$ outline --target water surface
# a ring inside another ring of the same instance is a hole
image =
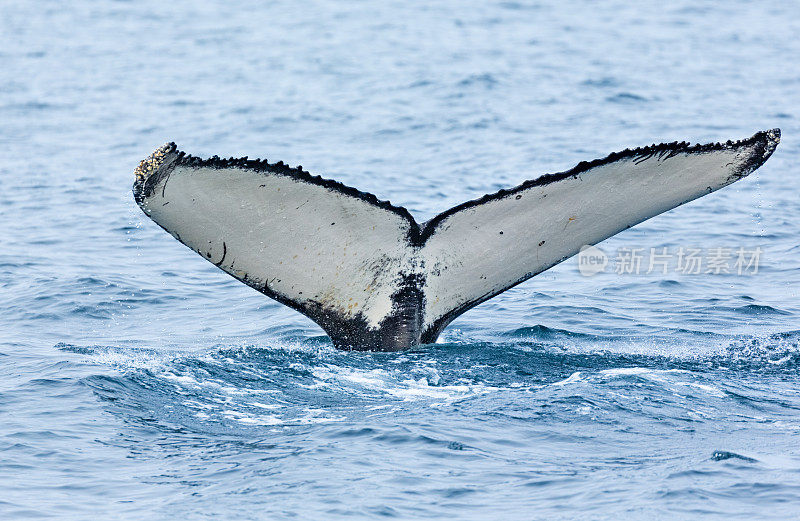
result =
[[[800,507],[800,309],[798,305],[800,205],[797,195],[800,17],[792,3],[676,2],[661,5],[495,2],[270,3],[98,2],[4,4],[0,21],[0,144],[0,415],[0,517],[7,519],[293,519],[455,518],[464,519],[733,519],[788,519]],[[468,199],[631,146],[684,139],[698,142],[737,139],[774,126],[783,128],[783,142],[764,168],[740,183],[635,227],[600,245],[613,259],[619,248],[762,248],[756,274],[612,273],[583,278],[573,259],[468,312],[446,329],[439,344],[394,354],[337,352],[315,324],[232,279],[171,238],[141,213],[131,198],[132,171],[140,159],[167,140],[196,155],[246,156],[283,160],[407,206],[419,222]]]

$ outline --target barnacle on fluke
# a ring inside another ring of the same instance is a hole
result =
[[[593,161],[583,162],[562,173],[548,174],[453,207],[421,225],[405,210],[373,195],[283,164],[244,158],[199,158],[179,152],[174,142],[161,146],[135,170],[134,197],[144,212],[176,238],[237,279],[316,320],[339,348],[395,350],[435,341],[444,327],[465,311],[576,254],[582,246],[594,244],[647,219],[737,181],[755,170],[772,154],[780,140],[779,129],[757,133],[748,139],[701,145],[675,142],[624,150]]]
[[[157,149],[149,156],[141,161],[134,171],[136,182],[143,182],[154,172],[159,168],[168,154],[175,151],[177,147],[175,143],[171,142],[163,145]]]

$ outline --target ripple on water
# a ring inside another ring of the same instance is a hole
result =
[[[280,0],[236,9],[209,2],[77,2],[66,9],[37,2],[7,2],[2,50],[0,201],[0,519],[44,518],[197,519],[372,519],[376,517],[486,519],[795,518],[800,495],[797,302],[800,222],[793,174],[798,147],[797,74],[785,58],[800,55],[793,4],[729,5],[680,1],[651,14],[628,2],[577,10],[572,3],[314,2],[313,9]],[[199,155],[256,156],[287,162],[406,205],[420,222],[457,203],[627,147],[678,140],[711,141],[740,138],[772,126],[784,126],[784,141],[764,167],[744,181],[619,234],[600,246],[610,257],[622,247],[642,248],[644,272],[649,248],[763,248],[758,274],[669,274],[581,276],[571,260],[468,312],[443,333],[441,343],[402,353],[340,353],[312,322],[245,287],[176,242],[143,215],[130,197],[131,172],[141,158],[167,140]]]

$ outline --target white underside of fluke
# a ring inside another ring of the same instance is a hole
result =
[[[178,152],[172,144],[161,148],[137,168],[136,199],[147,215],[182,242],[231,275],[319,321],[339,344],[357,348],[352,331],[379,331],[383,328],[411,329],[410,335],[389,333],[390,346],[364,346],[372,349],[407,347],[421,341],[433,341],[443,327],[462,312],[577,253],[582,246],[595,244],[644,220],[716,190],[749,174],[769,157],[780,139],[776,129],[733,144],[694,146],[676,143],[617,153],[561,174],[550,175],[454,208],[419,226],[407,211],[350,188],[284,166],[245,160],[201,160]],[[335,333],[342,323],[349,334]]]
[[[405,240],[410,224],[399,215],[321,186],[303,183],[284,175],[258,173],[238,168],[223,169],[183,167],[179,165],[156,187],[152,196],[147,199],[146,210],[149,216],[179,240],[231,275],[258,288],[266,288],[304,306],[314,303],[349,320],[360,314],[373,329],[392,311],[391,295],[396,291],[396,281],[402,270],[408,270],[413,254]]]
[[[649,218],[718,189],[732,182],[730,165],[740,164],[749,151],[726,150],[703,154],[679,154],[668,159],[659,159],[657,155],[644,160],[628,159],[604,165],[557,182],[531,188],[457,212],[443,220],[425,244],[422,253],[426,268],[426,293],[425,324],[430,325],[451,310],[494,295],[527,278],[543,271],[578,253],[582,246],[595,244]]]

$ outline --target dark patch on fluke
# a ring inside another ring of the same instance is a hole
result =
[[[209,159],[203,159],[180,152],[174,143],[163,145],[136,168],[133,192],[135,200],[149,216],[146,201],[163,178],[167,179],[176,166],[219,169],[234,168],[285,176],[365,201],[369,204],[401,216],[409,224],[407,238],[409,247],[421,247],[447,219],[457,213],[483,204],[513,196],[518,200],[522,198],[522,192],[533,187],[546,185],[579,175],[599,166],[626,159],[639,163],[655,157],[661,162],[681,154],[701,154],[721,150],[734,150],[745,147],[753,147],[749,155],[727,180],[732,182],[749,174],[767,160],[779,142],[780,129],[757,133],[750,138],[734,142],[691,145],[686,142],[667,143],[613,153],[604,158],[578,164],[571,169],[560,173],[547,174],[509,189],[505,189],[458,205],[443,212],[421,225],[416,222],[408,210],[336,181],[312,175],[300,167],[292,168],[280,161],[272,164],[265,160],[251,160],[246,157],[223,159],[216,156]],[[422,343],[432,343],[450,322],[464,312],[509,288],[504,288],[484,294],[449,311],[424,330],[423,310],[425,309],[424,276],[418,273],[402,274],[392,297],[392,311],[379,325],[377,329],[370,328],[366,319],[360,313],[350,319],[342,317],[332,308],[314,300],[300,303],[277,293],[270,288],[270,281],[254,279],[245,274],[240,280],[267,296],[308,316],[323,328],[337,347],[344,349],[400,350]],[[227,244],[222,241],[222,258],[214,265],[221,266],[227,255]],[[529,272],[509,287],[513,287],[540,272]],[[210,260],[211,252],[206,252],[204,256]],[[162,194],[166,188],[166,181],[162,188]],[[546,244],[543,239],[538,246]]]
[[[340,316],[332,309],[317,301],[309,301],[303,305],[271,290],[268,281],[260,283],[245,276],[242,282],[271,298],[307,316],[321,327],[328,335],[337,348],[345,350],[369,350],[392,351],[400,350],[422,343],[430,343],[436,339],[426,341],[422,329],[422,311],[424,307],[424,299],[421,288],[424,282],[419,275],[404,275],[397,291],[392,295],[393,305],[393,313],[383,321],[377,329],[370,328],[366,319],[359,313],[352,319],[346,319]]]

